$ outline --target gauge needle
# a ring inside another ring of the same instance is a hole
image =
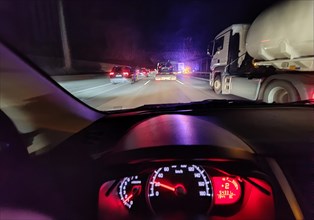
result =
[[[122,201],[124,203],[130,202],[129,201],[130,199],[134,197],[132,196],[138,195],[139,194],[141,190],[141,186],[133,186],[132,191],[132,192],[127,198]]]
[[[162,187],[171,191],[175,191],[175,187],[172,187],[168,185],[160,183],[159,181],[158,183],[156,182],[154,183]]]
[[[181,184],[179,184],[174,187],[173,187],[169,185],[158,182],[155,182],[155,185],[158,186],[162,187],[171,191],[175,192],[176,195],[182,195],[186,194],[186,190],[184,186]]]
[[[123,203],[127,203],[134,195],[135,194],[130,194],[127,198],[122,201]]]

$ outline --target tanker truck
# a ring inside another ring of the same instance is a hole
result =
[[[314,26],[314,0],[303,0],[297,1],[293,0],[282,2],[261,13],[254,21],[251,25],[245,24],[234,24],[224,30],[217,35],[214,40],[212,50],[209,54],[211,59],[209,82],[210,87],[218,94],[231,94],[251,100],[257,100],[269,103],[279,103],[294,102],[302,100],[314,100]]]

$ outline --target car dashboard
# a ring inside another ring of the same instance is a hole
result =
[[[249,215],[254,218],[274,219],[274,207],[273,196],[270,179],[262,170],[254,165],[254,152],[248,145],[235,135],[227,130],[222,128],[207,118],[181,114],[167,114],[149,118],[134,125],[119,142],[115,153],[108,153],[101,156],[106,159],[106,164],[118,164],[118,167],[113,166],[105,170],[123,170],[127,169],[123,164],[137,169],[130,175],[104,182],[100,188],[98,204],[99,212],[99,219],[105,219],[109,216],[115,219],[125,219],[132,218],[141,219],[157,217],[167,219],[184,219],[193,217],[219,219],[241,219]]]
[[[106,182],[102,185],[99,191],[99,219],[107,219],[109,215],[113,219],[126,219],[133,218],[138,219],[153,218],[157,216],[162,219],[192,219],[198,217],[198,219],[245,219],[248,215],[252,219],[264,218],[265,219],[274,219],[274,199],[271,185],[266,175],[258,171],[247,170],[251,174],[241,174],[232,168],[235,165],[229,160],[229,167],[222,166],[221,168],[218,161],[214,165],[209,161],[200,163],[204,165],[188,164],[190,163],[176,162],[163,164],[164,166],[153,169],[147,169],[137,175],[134,175]]]
[[[28,179],[34,178],[41,186],[32,190],[37,191],[38,204],[33,204],[31,208],[42,211],[58,219],[176,219],[297,219],[306,218],[312,215],[309,202],[310,172],[304,172],[311,164],[311,139],[313,135],[313,124],[307,122],[313,117],[313,106],[281,106],[265,105],[257,108],[247,105],[226,108],[221,106],[216,107],[174,111],[140,111],[109,114],[64,141],[55,148],[31,159],[32,166]],[[19,197],[26,201],[30,199],[23,190]],[[16,188],[7,187],[6,192],[18,192]],[[23,181],[19,181],[19,185],[23,185]]]
[[[307,174],[300,175],[296,178],[286,179],[301,172],[310,164],[308,138],[312,136],[313,126],[307,123],[312,116],[312,107],[289,107],[285,108],[265,106],[258,108],[251,108],[246,106],[227,109],[217,108],[194,111],[175,111],[163,113],[140,112],[132,113],[121,113],[101,120],[89,129],[89,132],[97,130],[98,132],[100,150],[92,144],[91,152],[104,169],[97,193],[97,213],[98,219],[105,219],[109,217],[113,219],[145,219],[149,218],[168,219],[294,219],[304,215],[309,215],[306,189],[309,183]],[[283,181],[288,181],[297,190],[296,195],[283,185]],[[288,199],[291,195],[295,197],[296,203],[291,203]],[[307,161],[300,165],[299,160]],[[291,130],[292,122],[295,129]],[[293,119],[297,114],[298,120]],[[280,176],[281,171],[285,174]]]

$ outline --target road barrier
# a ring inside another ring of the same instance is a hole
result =
[[[190,74],[192,75],[191,76],[196,79],[207,81],[209,81],[209,74],[211,73],[207,72],[194,72]]]

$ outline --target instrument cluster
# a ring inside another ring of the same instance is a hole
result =
[[[196,164],[171,164],[154,169],[147,170],[139,174],[105,182],[101,187],[99,191],[98,211],[99,219],[107,219],[109,215],[114,219],[126,219],[132,217],[138,218],[146,216],[152,216],[180,219],[179,216],[199,216],[215,218],[220,217],[241,219],[241,216],[252,213],[252,218],[260,213],[269,219],[272,219],[274,212],[274,205],[272,189],[270,185],[267,181],[254,177],[244,177],[230,173],[217,167],[194,165]],[[252,203],[258,203],[258,207]]]

